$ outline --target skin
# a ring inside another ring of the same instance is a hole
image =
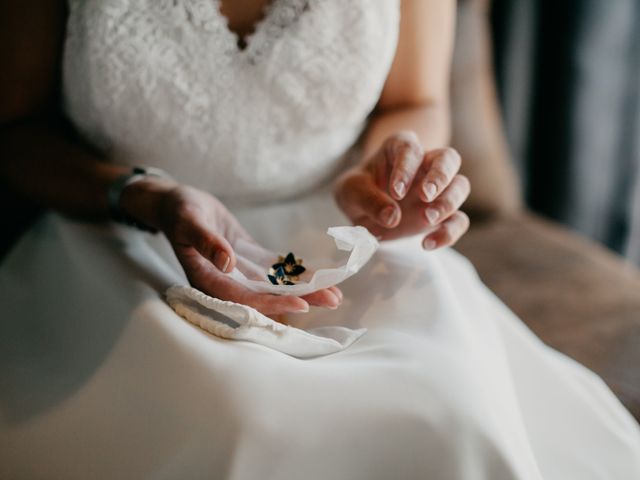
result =
[[[338,204],[354,223],[364,225],[374,234],[385,240],[423,233],[423,247],[430,250],[454,244],[468,229],[469,219],[459,208],[469,195],[470,187],[468,179],[459,173],[461,159],[456,151],[446,147],[449,137],[449,69],[453,46],[455,18],[455,0],[403,0],[401,4],[401,20],[399,41],[394,61],[376,110],[364,138],[362,164],[343,174],[336,183],[335,194]]]
[[[381,238],[390,239],[423,232],[423,247],[431,249],[453,244],[468,228],[469,220],[458,208],[469,194],[469,182],[459,174],[460,156],[453,150],[445,147],[449,134],[448,101],[448,76],[453,37],[455,2],[451,0],[403,0],[400,37],[397,52],[377,108],[372,117],[363,140],[361,164],[343,174],[335,184],[335,200],[354,223],[364,225]],[[60,0],[0,0],[0,63],[3,73],[0,77],[0,182],[15,195],[17,202],[28,202],[88,221],[108,220],[107,189],[118,177],[129,172],[129,168],[105,162],[99,154],[71,134],[56,106],[59,93],[60,61],[66,15],[65,2]],[[220,201],[208,193],[172,181],[150,178],[135,183],[124,189],[120,207],[131,216],[165,234],[170,242],[192,285],[216,297],[249,305],[271,316],[309,311],[309,304],[336,309],[344,298],[339,289],[332,287],[304,297],[271,295],[251,292],[224,274],[236,266],[237,258],[230,245],[239,238],[254,242]],[[224,0],[220,8],[240,40],[250,33],[263,11],[265,0]]]

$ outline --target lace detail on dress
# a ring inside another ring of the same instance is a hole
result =
[[[283,34],[285,29],[295,22],[304,10],[308,8],[308,0],[275,0],[267,3],[262,12],[262,16],[255,24],[252,32],[244,37],[245,48],[241,50],[238,46],[240,38],[229,26],[228,19],[220,14],[221,6],[220,0],[184,0],[185,7],[189,13],[191,21],[197,26],[212,32],[217,31],[221,36],[228,37],[230,42],[253,61],[263,52],[269,49]],[[252,44],[257,45],[252,48]]]
[[[217,0],[71,0],[64,66],[64,94],[68,115],[89,140],[107,152],[117,162],[151,164],[167,170],[181,180],[228,199],[276,198],[301,192],[331,174],[360,133],[365,119],[376,103],[393,58],[397,35],[399,15],[398,0],[273,0],[249,37],[244,50],[237,48],[237,35],[230,30]]]

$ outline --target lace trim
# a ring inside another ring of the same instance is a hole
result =
[[[393,57],[399,17],[398,0],[274,0],[256,26],[245,51],[237,49],[237,36],[229,30],[225,16],[218,10],[219,0],[71,0],[64,59],[65,110],[83,135],[116,162],[132,164],[146,162],[170,172],[176,178],[227,199],[250,201],[281,198],[312,188],[339,168],[343,155],[356,140],[367,114],[374,107]]]
[[[181,0],[187,13],[187,17],[193,25],[206,31],[220,33],[229,45],[228,51],[234,51],[238,54],[253,58],[260,56],[274,45],[282,36],[285,30],[298,20],[301,14],[309,8],[310,0],[273,0],[265,5],[261,18],[255,22],[253,31],[242,38],[230,28],[228,18],[222,14],[220,0]],[[242,39],[245,48],[238,47]],[[180,0],[173,0],[175,4]]]

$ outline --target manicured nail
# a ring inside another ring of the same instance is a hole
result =
[[[398,181],[394,183],[394,190],[396,194],[399,198],[404,198],[407,192],[407,186],[405,182],[401,180]]]
[[[435,196],[437,191],[437,187],[434,183],[430,182],[429,182],[424,185],[423,191],[428,201],[431,201]]]
[[[305,313],[309,312],[309,305],[307,304],[302,308],[294,311],[293,313]]]
[[[425,211],[425,216],[430,224],[434,225],[437,221],[439,216],[439,212],[435,209],[431,208],[427,208]]]
[[[224,273],[227,273],[227,269],[230,263],[230,258],[224,251],[220,250],[215,255],[214,259],[214,263],[217,268]]]
[[[329,305],[329,308],[337,308],[337,306],[339,306],[341,302],[341,300],[340,296],[336,293],[332,291],[329,291],[330,296],[334,299],[335,299],[333,303],[336,305]]]
[[[426,250],[432,250],[436,248],[436,244],[437,245],[435,240],[428,238],[423,241],[423,248]]]
[[[394,205],[386,207],[380,212],[379,217],[383,224],[389,227],[393,226],[397,222],[398,210]]]

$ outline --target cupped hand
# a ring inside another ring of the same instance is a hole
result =
[[[342,293],[335,287],[324,289],[302,297],[287,295],[277,295],[253,292],[227,274],[237,266],[242,271],[233,247],[239,241],[248,242],[261,249],[223,204],[210,194],[188,186],[174,185],[164,188],[159,187],[155,180],[147,180],[146,192],[154,191],[153,202],[141,202],[129,201],[130,207],[126,212],[163,232],[168,239],[192,286],[214,297],[250,306],[267,315],[276,317],[283,314],[307,312],[310,305],[335,308],[342,302]],[[144,191],[145,185],[139,182],[129,187]],[[135,209],[139,205],[146,206]],[[123,204],[126,199],[123,194]]]
[[[423,233],[422,246],[428,250],[453,245],[469,228],[469,217],[459,209],[470,193],[470,184],[466,177],[458,173],[462,159],[453,148],[438,149],[425,152],[414,132],[402,132],[388,138],[377,152],[363,164],[348,170],[337,181],[334,192],[337,203],[354,224],[363,225],[382,240],[389,240],[405,236]]]

